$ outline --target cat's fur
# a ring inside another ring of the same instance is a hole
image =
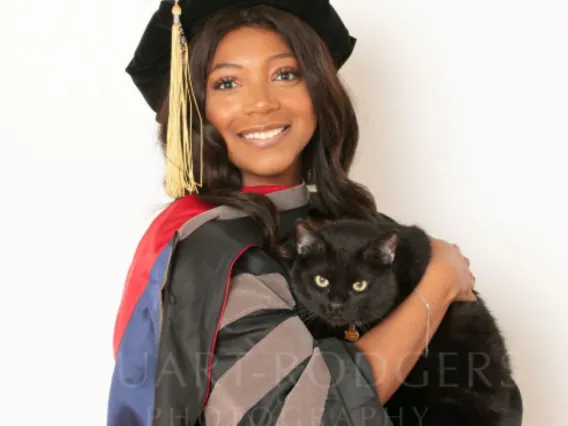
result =
[[[407,297],[418,297],[412,292],[422,277],[431,257],[430,242],[425,232],[418,227],[350,220],[340,220],[314,228],[309,221],[299,221],[297,225],[297,254],[292,266],[291,286],[300,315],[316,338],[335,337],[344,338],[344,333],[350,324],[356,324],[361,335],[387,316]],[[385,406],[394,426],[517,426],[521,424],[520,395],[512,376],[505,342],[494,319],[477,292],[478,302],[453,303],[430,343],[428,356],[421,356],[406,380]],[[353,291],[352,283],[367,281],[367,290],[360,292]],[[318,275],[320,284],[328,282],[326,289],[319,287],[314,280]],[[336,311],[331,310],[331,302],[335,303]],[[428,320],[425,307],[424,321]]]

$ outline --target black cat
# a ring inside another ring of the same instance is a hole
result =
[[[316,338],[334,337],[345,338],[345,331],[354,325],[360,335],[377,324],[409,296],[422,277],[429,262],[431,253],[429,237],[420,227],[350,220],[340,220],[315,227],[308,221],[298,221],[297,226],[297,252],[292,267],[291,289],[297,302],[299,314]],[[395,426],[517,426],[521,425],[522,401],[512,376],[505,342],[494,319],[477,293],[478,301],[452,304],[429,345],[429,355],[421,357],[403,384],[384,406]]]

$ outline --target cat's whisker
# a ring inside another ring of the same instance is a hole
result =
[[[297,311],[302,320],[306,323],[313,323],[319,320],[321,321],[321,319],[316,313],[312,312],[303,306],[299,305],[296,308]]]
[[[313,315],[317,315],[311,311],[307,308],[301,305],[297,305],[296,308],[297,312],[301,315],[309,315],[307,316]]]
[[[357,320],[355,324],[355,325],[359,327],[364,334],[372,328],[366,323],[362,321],[358,320]]]
[[[309,314],[303,317],[305,321],[310,322],[312,322],[319,318],[318,317],[318,316],[314,314]]]

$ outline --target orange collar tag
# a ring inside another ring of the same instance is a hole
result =
[[[345,332],[345,339],[352,342],[356,342],[359,338],[360,337],[359,333],[355,327],[356,326],[351,325],[349,329],[346,331]]]

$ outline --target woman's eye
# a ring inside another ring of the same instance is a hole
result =
[[[276,79],[277,80],[286,81],[290,81],[295,80],[299,78],[299,74],[295,71],[291,70],[283,70],[279,72],[278,73]]]
[[[236,87],[236,82],[232,79],[223,79],[214,84],[214,88],[217,90],[225,90],[232,89]]]

